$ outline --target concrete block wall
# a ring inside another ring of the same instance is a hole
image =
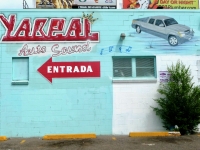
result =
[[[171,66],[172,64],[176,64],[177,60],[181,60],[186,66],[190,66],[191,74],[193,77],[192,83],[194,81],[195,85],[199,85],[198,77],[197,75],[198,69],[197,62],[200,58],[200,56],[194,56],[166,55],[156,55],[157,69],[157,75],[158,75],[156,83],[113,83],[113,134],[123,134],[127,135],[131,132],[139,132],[162,131],[166,131],[163,127],[161,119],[153,112],[151,106],[158,106],[154,100],[160,96],[157,90],[159,88],[160,80],[159,75],[159,71],[167,71],[167,66]]]
[[[109,77],[111,64],[110,62],[111,58],[107,56],[102,57],[95,49],[90,53],[82,54],[66,55],[62,57],[56,57],[52,60],[57,62],[76,61],[74,62],[83,61],[101,61],[101,78],[80,78],[58,79],[54,79],[52,84],[47,81],[37,70],[40,67],[52,56],[50,47],[55,43],[43,43],[27,43],[30,47],[35,47],[40,44],[47,46],[47,54],[43,55],[36,55],[29,56],[29,85],[11,85],[12,77],[12,57],[18,57],[19,50],[22,48],[25,43],[10,43],[12,44],[1,43],[0,46],[2,54],[1,64],[1,76],[0,83],[4,84],[1,94],[0,101],[1,99],[1,134],[10,137],[23,137],[42,136],[46,134],[56,134],[85,133],[108,134],[112,134],[112,83]],[[41,12],[37,11],[30,11],[29,15],[21,10],[21,12],[15,11],[11,12],[17,15],[17,26],[22,18],[32,16],[32,20],[37,17],[41,17]],[[73,13],[66,13],[63,17],[63,12],[56,13],[62,17],[67,18],[67,23],[69,23],[71,17],[82,17],[82,11],[78,11]],[[55,17],[55,13],[43,12],[45,16]],[[1,22],[0,27],[1,38],[5,31]],[[7,16],[11,14],[8,10],[4,12],[0,12]],[[59,47],[72,44],[74,43],[66,43],[62,45],[61,43]]]
[[[2,69],[1,75],[2,77],[0,81],[4,85],[1,91],[1,134],[10,136],[11,137],[19,137],[42,136],[46,134],[81,133],[111,134],[112,120],[112,97],[111,82],[106,76],[99,79],[54,79],[52,85],[38,73],[36,71],[43,62],[38,59],[42,58],[30,58],[30,76],[29,85],[11,85],[12,69],[12,59],[7,57],[6,61],[3,60],[2,64],[8,64],[0,69]],[[58,61],[58,59],[53,59],[53,61]],[[102,67],[107,67],[102,64]]]
[[[161,122],[150,109],[150,106],[155,104],[152,99],[158,96],[156,92],[159,82],[159,77],[156,83],[112,83],[113,77],[112,56],[156,56],[157,62],[157,71],[165,71],[167,64],[180,58],[188,64],[192,64],[193,75],[198,75],[198,71],[193,71],[199,67],[195,67],[198,51],[200,47],[198,43],[199,37],[199,15],[200,11],[168,11],[160,10],[156,11],[148,10],[126,10],[53,10],[49,11],[43,10],[1,10],[0,14],[4,14],[7,18],[11,14],[17,14],[17,26],[23,18],[30,18],[32,23],[35,18],[45,17],[50,18],[56,17],[61,18],[66,18],[66,24],[68,25],[71,18],[82,18],[83,11],[87,14],[94,12],[93,17],[98,19],[92,26],[92,32],[99,32],[100,36],[100,41],[95,43],[91,43],[92,47],[91,52],[53,57],[53,61],[57,62],[72,61],[100,61],[101,65],[101,78],[81,78],[59,79],[54,79],[52,84],[37,72],[37,69],[49,59],[52,55],[51,46],[57,42],[44,42],[39,44],[47,46],[47,52],[43,55],[38,54],[29,56],[29,85],[11,85],[12,77],[12,57],[17,57],[24,44],[28,44],[30,48],[38,45],[38,43],[31,43],[27,42],[21,43],[0,43],[0,69],[1,73],[0,84],[0,99],[1,113],[0,122],[1,126],[0,133],[10,137],[23,137],[42,136],[46,134],[73,133],[84,133],[93,132],[97,134],[126,134],[131,131],[152,131],[163,130]],[[179,21],[179,23],[187,25],[195,30],[195,39],[185,44],[174,47],[169,46],[167,41],[143,32],[142,34],[137,34],[131,26],[132,20],[134,19],[157,15],[163,15],[172,16]],[[5,29],[0,21],[0,38],[4,35]],[[71,42],[59,43],[60,47],[78,44]],[[126,33],[125,41],[120,40],[120,33]],[[126,52],[127,46],[132,48],[130,52]],[[109,47],[113,47],[111,52]],[[198,79],[194,79],[197,84]]]

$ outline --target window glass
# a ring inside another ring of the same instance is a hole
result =
[[[179,24],[178,23],[175,19],[171,18],[172,19],[167,19],[164,21],[167,27],[168,26],[175,24]]]
[[[154,58],[136,58],[136,77],[153,77],[155,76],[154,63]]]
[[[132,63],[131,58],[116,58],[114,59],[113,60],[113,73],[114,77],[132,77]]]
[[[128,58],[124,57],[124,58],[113,57],[113,77],[131,77],[135,78],[140,77],[156,77],[155,59],[155,57],[136,57]]]
[[[150,19],[149,22],[150,24],[154,24],[155,19]]]
[[[156,21],[155,25],[158,26],[161,24],[163,24],[164,25],[162,20],[156,20]]]

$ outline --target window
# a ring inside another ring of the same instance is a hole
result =
[[[155,25],[158,26],[162,25],[160,24],[164,25],[162,20],[156,20],[156,21]]]
[[[135,59],[136,61],[136,77],[155,77],[155,71],[154,67],[155,69],[154,64],[154,58],[137,58]]]
[[[164,21],[167,27],[168,26],[175,24],[179,24],[178,23],[175,19],[171,18],[172,19],[167,19]]]
[[[149,22],[150,24],[154,24],[155,19],[150,19]]]
[[[156,76],[155,57],[113,57],[113,77],[123,77],[140,78],[146,77],[149,78],[155,78]]]
[[[12,84],[28,84],[29,76],[29,58],[27,57],[13,57],[12,60]]]
[[[131,58],[114,58],[113,61],[113,73],[114,77],[132,77],[132,63]]]

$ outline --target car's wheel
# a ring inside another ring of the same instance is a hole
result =
[[[140,26],[137,25],[136,27],[136,31],[137,33],[141,33],[141,29]]]
[[[177,46],[178,44],[178,40],[176,36],[171,35],[170,37],[169,35],[168,41],[171,46]]]

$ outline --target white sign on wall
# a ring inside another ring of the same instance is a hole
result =
[[[170,73],[167,71],[161,71],[159,72],[160,82],[163,83],[164,82],[168,82],[170,77]]]

